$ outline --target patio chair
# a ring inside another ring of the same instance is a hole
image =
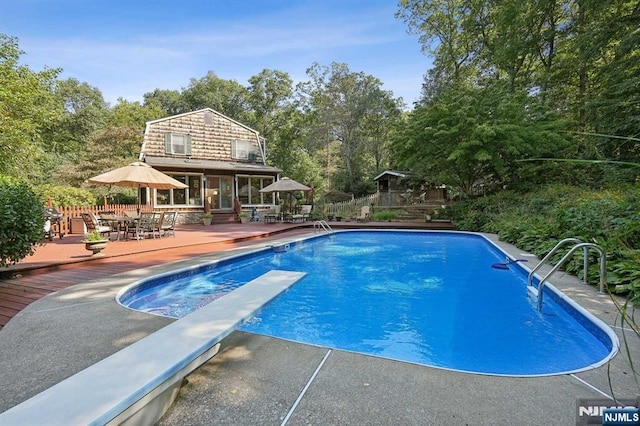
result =
[[[158,233],[160,237],[165,237],[163,236],[172,235],[175,239],[175,226],[176,220],[178,216],[178,211],[167,211],[162,213],[158,225]]]
[[[280,219],[280,212],[281,206],[279,205],[275,205],[275,206],[271,208],[268,212],[264,214],[264,220],[265,224],[268,223],[275,223],[279,221]]]
[[[96,231],[103,235],[103,237],[105,233],[109,237],[112,230],[111,226],[101,224],[97,217],[93,213],[89,212],[84,212],[80,214],[87,229],[87,233],[90,233]]]
[[[127,232],[133,235],[134,239],[140,240],[145,238],[147,236],[152,235],[154,239],[156,235],[156,230],[158,227],[160,217],[160,213],[154,212],[141,212],[139,218],[136,223],[135,227],[129,228]]]
[[[357,216],[356,217],[356,221],[359,222],[365,222],[369,221],[370,215],[370,207],[368,206],[363,206],[359,215]]]

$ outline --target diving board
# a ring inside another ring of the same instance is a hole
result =
[[[8,410],[0,414],[0,422],[3,426],[33,424],[61,425],[80,424],[153,424],[160,418],[176,396],[183,378],[217,353],[219,342],[243,322],[255,315],[264,305],[304,277],[306,273],[274,270],[266,273],[192,313],[180,319]]]

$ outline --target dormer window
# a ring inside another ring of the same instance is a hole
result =
[[[165,153],[175,155],[191,155],[191,139],[190,135],[171,133],[165,133]]]
[[[232,158],[242,160],[250,160],[250,155],[254,153],[254,145],[250,141],[242,140],[233,140],[232,143]]]

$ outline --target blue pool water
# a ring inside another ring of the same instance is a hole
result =
[[[570,302],[563,301],[551,289],[545,294],[543,313],[538,312],[526,292],[527,272],[518,265],[510,265],[508,270],[491,268],[492,263],[505,262],[505,254],[481,235],[460,233],[365,231],[352,231],[337,233],[293,244],[283,254],[267,250],[177,273],[175,277],[160,276],[126,291],[120,302],[134,309],[179,318],[272,269],[308,272],[306,277],[268,305],[240,328],[245,331],[306,343],[448,369],[489,374],[526,376],[567,373],[599,365],[613,355],[616,343],[605,326],[597,326]]]

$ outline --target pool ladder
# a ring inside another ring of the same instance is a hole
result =
[[[333,230],[328,223],[324,220],[321,220],[313,222],[314,232],[320,232],[324,231],[329,232],[333,232]]]
[[[587,284],[588,264],[588,250],[591,248],[596,250],[599,254],[600,275],[599,290],[602,293],[606,284],[606,258],[604,250],[598,245],[593,243],[585,243],[576,238],[566,238],[557,243],[555,247],[532,269],[528,276],[527,290],[530,295],[537,299],[537,307],[538,311],[542,310],[543,291],[546,283],[550,276],[566,263],[577,250],[582,249],[584,254],[583,265],[583,282]],[[537,288],[533,286],[533,278],[536,271],[554,254],[563,246],[571,243],[575,244],[571,248],[562,258],[539,282]]]

